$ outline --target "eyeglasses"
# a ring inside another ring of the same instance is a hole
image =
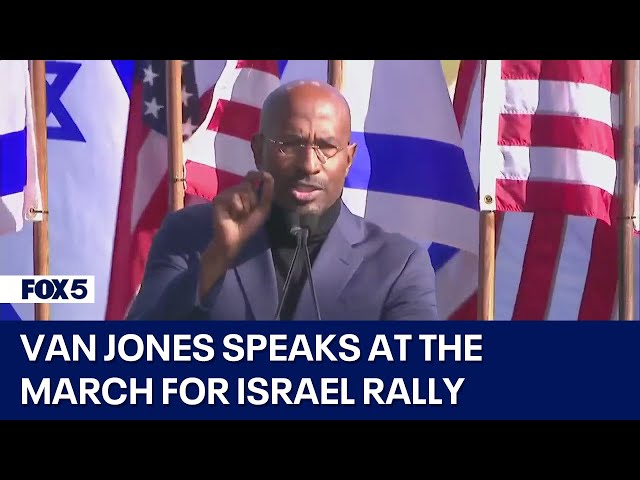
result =
[[[265,138],[278,147],[280,153],[285,156],[297,156],[308,148],[312,148],[315,152],[320,162],[324,164],[328,160],[336,155],[341,151],[345,149],[349,145],[342,147],[338,147],[328,143],[322,143],[321,145],[302,143],[298,140],[279,141],[263,135],[264,139]]]

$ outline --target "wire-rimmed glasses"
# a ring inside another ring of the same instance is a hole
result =
[[[338,147],[327,142],[320,142],[320,144],[311,144],[299,141],[301,139],[279,141],[263,135],[264,137],[277,147],[280,153],[285,156],[297,156],[308,148],[312,148],[315,152],[319,160],[323,164],[348,146]]]

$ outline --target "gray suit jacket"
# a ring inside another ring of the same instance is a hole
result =
[[[190,206],[167,216],[151,247],[141,288],[128,314],[127,319],[150,320],[197,319],[208,320],[273,320],[278,302],[276,274],[265,229],[261,229],[247,243],[233,265],[199,305],[197,299],[197,288],[200,265],[200,255],[212,238],[212,205],[208,203]],[[353,214],[342,204],[339,216],[311,268],[322,320],[438,320],[435,296],[435,275],[428,253],[425,248],[400,235],[383,231],[380,227]],[[308,281],[302,291],[294,319],[313,320],[317,317]]]

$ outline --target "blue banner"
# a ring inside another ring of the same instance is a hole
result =
[[[1,372],[0,419],[351,419],[440,419],[517,420],[640,419],[640,322],[312,322],[0,322],[0,346]]]

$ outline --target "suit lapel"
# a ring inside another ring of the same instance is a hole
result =
[[[249,303],[255,320],[273,320],[277,305],[278,297],[276,275],[270,248],[264,230],[260,230],[247,244],[239,258],[235,268],[239,281]]]
[[[341,211],[334,227],[330,232],[315,261],[312,268],[313,279],[319,305],[320,313],[322,318],[339,318],[341,314],[336,303],[338,298],[362,261],[362,256],[352,247],[360,238],[358,227],[355,223],[351,213],[344,204],[341,204]],[[317,315],[309,281],[307,280],[301,294],[296,310],[294,318],[304,320],[317,320]]]

